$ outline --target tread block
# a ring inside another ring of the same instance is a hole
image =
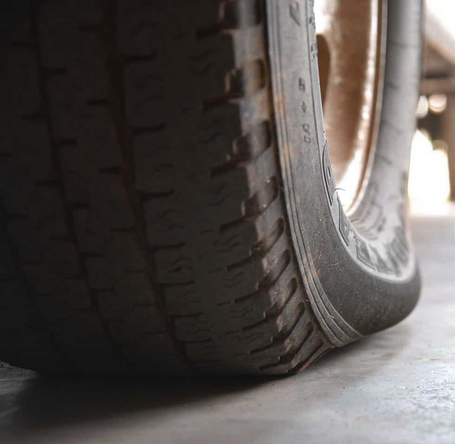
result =
[[[165,125],[165,116],[163,112],[166,108],[167,86],[159,73],[159,64],[157,60],[139,60],[126,65],[124,69],[125,94],[126,100],[125,108],[128,121],[133,127],[140,128],[158,128]]]

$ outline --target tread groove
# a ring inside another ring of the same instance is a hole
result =
[[[50,116],[50,111],[49,98],[46,92],[46,77],[65,75],[68,71],[65,69],[53,69],[49,70],[44,68],[42,52],[39,35],[39,27],[38,23],[41,3],[38,3],[32,16],[32,27],[34,31],[37,44],[37,55],[39,70],[39,76],[40,88],[42,96],[42,102],[46,125],[50,140],[51,152],[51,160],[54,173],[57,177],[51,181],[58,190],[63,205],[68,232],[68,236],[75,248],[78,259],[78,269],[88,285],[88,271],[86,261],[86,256],[82,255],[77,242],[75,242],[76,236],[75,224],[71,206],[67,198],[63,184],[63,172],[61,167],[62,161],[59,148],[63,145],[68,146],[68,141],[60,139],[57,144]],[[91,302],[91,306],[97,315],[100,322],[103,333],[110,339],[110,341],[117,350],[121,361],[128,365],[128,361],[114,341],[109,329],[107,322],[103,320],[99,304],[94,290],[89,290],[89,295]],[[70,144],[74,143],[71,139]]]

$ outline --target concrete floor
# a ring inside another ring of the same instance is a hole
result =
[[[421,304],[411,317],[395,328],[333,353],[303,374],[285,379],[184,382],[118,381],[42,380],[30,373],[9,368],[0,370],[0,443],[86,444],[113,443],[155,444],[180,443],[206,444],[241,443],[299,444],[324,443],[420,443],[455,444],[455,210],[451,216],[415,218],[413,223],[415,240],[422,267],[425,285]]]

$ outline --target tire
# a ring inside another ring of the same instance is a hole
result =
[[[269,0],[197,0],[15,1],[3,6],[2,44],[2,142],[0,146],[0,292],[0,359],[14,365],[52,373],[126,374],[185,373],[288,374],[304,369],[330,349],[396,324],[411,312],[417,301],[420,285],[418,269],[407,231],[405,197],[410,145],[414,130],[420,57],[421,5],[413,0],[390,1],[384,102],[377,148],[366,190],[353,216],[346,217],[333,184],[323,126],[311,1]],[[306,100],[308,113],[301,115],[301,101]]]

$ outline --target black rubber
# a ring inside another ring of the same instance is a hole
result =
[[[364,226],[377,199],[404,198],[403,174],[414,123],[415,82],[407,78],[384,93],[394,113],[405,113],[392,145],[385,131],[378,148],[381,157],[392,161],[385,172],[375,167],[387,192],[368,191],[345,240],[331,221],[344,215],[337,206],[336,193],[327,192],[325,154],[320,149],[322,115],[315,104],[309,116],[319,134],[311,148],[289,152],[281,131],[283,115],[277,89],[276,52],[272,43],[280,31],[271,24],[282,16],[273,12],[279,4],[294,22],[296,9],[301,13],[297,27],[313,36],[311,2],[244,0],[50,0],[34,1],[16,0],[2,3],[1,51],[0,240],[0,360],[46,372],[107,374],[217,372],[225,373],[284,374],[304,369],[331,348],[396,323],[411,311],[418,294],[418,272],[412,252],[400,231],[398,249],[406,247],[406,259],[396,260],[394,246],[371,238],[378,226]],[[413,0],[388,2],[408,6],[389,8],[397,41],[389,52],[391,69],[414,74],[419,52],[420,8],[406,10]],[[395,271],[387,273],[353,258],[344,242],[351,243],[355,232],[357,241],[370,237],[365,251],[371,256],[379,247],[389,253],[383,270],[396,263]],[[303,73],[314,103],[320,100],[317,80],[309,62],[315,44],[309,39],[302,51],[281,68],[290,74],[294,62],[303,63]],[[384,203],[383,213],[396,215],[381,228],[389,238],[406,223],[401,206]],[[290,168],[302,168],[298,184],[289,181]],[[394,165],[400,165],[400,188],[395,190]],[[388,157],[381,144],[403,153]],[[306,229],[298,229],[295,202]],[[368,190],[378,189],[374,179]]]

